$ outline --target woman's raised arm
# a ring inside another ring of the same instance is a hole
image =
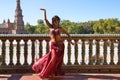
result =
[[[46,9],[40,8],[40,10],[44,11],[44,19],[46,23],[49,28],[52,28],[52,26],[48,20],[47,19],[46,13]]]

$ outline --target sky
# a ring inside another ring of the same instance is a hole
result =
[[[31,25],[35,25],[37,24],[37,20],[40,19],[44,20],[43,13],[40,9],[41,8],[45,8],[47,12],[47,17],[50,22],[51,22],[51,18],[55,15],[58,15],[61,19],[62,20],[69,20],[75,22],[84,22],[97,20],[101,19],[116,18],[120,19],[120,9],[119,11],[120,5],[120,0],[21,0],[21,6],[23,17],[24,23],[30,23]],[[16,5],[16,0],[0,0],[0,24],[4,21],[2,20],[6,20],[6,22],[9,18],[11,22],[14,22],[14,18]]]

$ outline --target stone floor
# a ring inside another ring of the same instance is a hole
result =
[[[85,73],[76,74],[72,73],[68,73],[63,76],[55,76],[52,78],[40,79],[39,76],[38,76],[35,74],[8,74],[6,75],[0,74],[0,80],[120,80],[120,74],[95,74],[87,73],[89,74]]]

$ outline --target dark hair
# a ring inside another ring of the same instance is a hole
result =
[[[52,23],[53,25],[56,18],[60,21],[60,20],[59,16],[56,15],[52,17]]]

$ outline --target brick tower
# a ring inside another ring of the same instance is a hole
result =
[[[0,34],[23,34],[27,32],[24,30],[24,24],[22,12],[20,5],[20,0],[16,0],[16,5],[15,14],[15,18],[13,23],[8,19],[6,22],[4,19],[2,24],[0,24]]]
[[[15,17],[15,21],[14,19],[15,26],[14,26],[16,30],[16,34],[21,34],[25,33],[24,27],[24,23],[23,19],[22,10],[20,4],[20,0],[16,0],[17,6],[16,4]]]

